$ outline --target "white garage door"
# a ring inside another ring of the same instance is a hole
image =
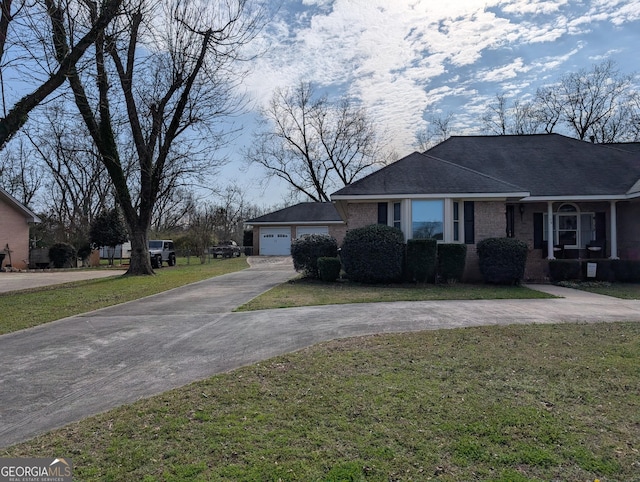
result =
[[[290,255],[291,243],[290,235],[291,229],[287,227],[285,228],[270,228],[262,227],[260,230],[260,255],[265,256],[286,256]]]
[[[329,231],[327,226],[305,226],[301,227],[296,227],[296,237],[298,238],[304,235],[315,234],[321,234],[328,235]]]

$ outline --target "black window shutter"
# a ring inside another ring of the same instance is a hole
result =
[[[542,249],[544,246],[543,233],[544,235],[544,218],[543,213],[534,213],[533,218],[533,235],[534,249]]]
[[[595,240],[600,241],[606,241],[606,213],[602,212],[597,212],[599,213],[595,213]]]
[[[464,201],[464,240],[465,244],[475,244],[475,236],[474,229],[475,231],[474,212],[474,201]]]
[[[387,225],[388,223],[388,210],[387,203],[386,203],[380,202],[382,203],[378,203],[378,224]]]

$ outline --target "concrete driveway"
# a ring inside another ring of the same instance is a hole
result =
[[[249,269],[200,282],[165,293],[0,337],[0,447],[7,446],[96,413],[239,367],[331,339],[379,333],[412,331],[495,324],[615,321],[619,320],[640,321],[640,301],[626,301],[554,287],[538,287],[567,297],[561,299],[537,300],[406,302],[342,305],[231,313],[232,309],[295,275],[289,259],[256,263]]]

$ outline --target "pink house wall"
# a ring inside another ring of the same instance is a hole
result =
[[[4,252],[8,244],[11,254],[11,263],[14,268],[21,269],[26,269],[28,264],[29,250],[29,225],[26,221],[24,214],[17,211],[12,207],[0,199],[0,252]],[[3,267],[9,264],[9,257],[7,253],[2,264]]]

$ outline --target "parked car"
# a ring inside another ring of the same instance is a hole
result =
[[[161,268],[164,261],[170,266],[175,266],[176,262],[176,256],[173,240],[149,240],[148,244],[152,268]]]
[[[211,248],[211,253],[215,259],[219,256],[223,258],[240,257],[241,255],[241,249],[235,241],[231,240],[220,243]]]

